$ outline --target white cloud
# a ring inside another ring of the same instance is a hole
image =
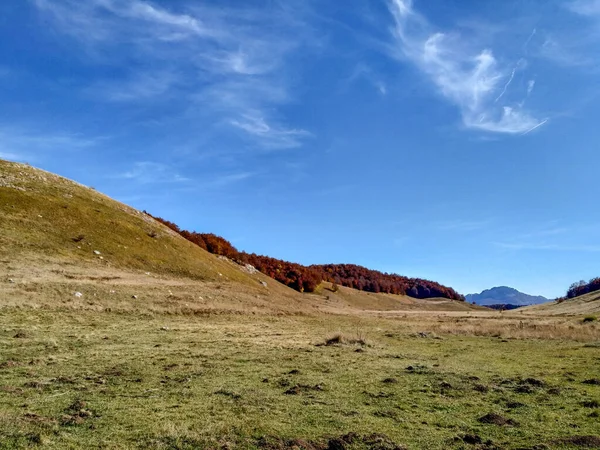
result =
[[[244,131],[250,135],[258,139],[265,148],[295,148],[302,145],[302,139],[310,135],[306,130],[288,129],[268,123],[260,114],[260,112],[256,111],[250,113],[246,113],[235,119],[230,121],[230,124]]]
[[[596,16],[600,17],[600,0],[576,0],[571,2],[567,3],[567,7],[574,12],[581,15],[588,16]]]
[[[89,138],[78,134],[61,132],[50,132],[37,130],[14,126],[0,126],[0,157],[7,159],[33,161],[37,157],[44,155],[50,156],[59,152],[87,150],[93,148],[106,139],[101,137]]]
[[[168,93],[174,86],[177,82],[177,78],[174,74],[167,72],[160,72],[158,73],[145,73],[137,74],[128,80],[117,82],[101,81],[91,86],[86,90],[89,94],[96,98],[106,101],[122,102],[137,101],[148,99],[154,99]]]
[[[144,184],[157,183],[177,183],[189,181],[190,180],[177,173],[174,169],[167,165],[160,163],[145,161],[134,163],[133,168],[126,172],[116,175],[115,178],[119,178],[131,180]]]
[[[438,32],[424,17],[414,10],[412,0],[389,0],[389,7],[395,22],[393,31],[401,58],[413,63],[430,78],[441,94],[460,109],[464,125],[469,128],[490,132],[512,134],[521,134],[529,132],[546,123],[546,119],[539,119],[523,109],[518,103],[501,102],[510,86],[515,72],[519,70],[519,63],[513,68],[505,67],[498,62],[491,49],[477,49],[458,34]]]
[[[600,252],[600,245],[571,245],[549,244],[523,243],[516,243],[494,242],[494,245],[509,250],[523,250],[546,251],[573,252]]]
[[[285,125],[271,125],[258,132],[243,119],[248,116],[270,117],[277,114],[277,108],[291,99],[285,67],[285,62],[292,52],[308,41],[303,23],[283,8],[270,7],[266,10],[203,5],[192,2],[161,7],[148,1],[138,0],[121,1],[113,0],[30,0],[65,34],[74,36],[94,62],[128,68],[132,73],[115,80],[99,79],[86,89],[87,94],[104,101],[136,102],[150,100],[176,93],[188,120],[191,111],[197,111],[204,121],[211,117],[214,123],[226,123],[243,131],[261,147],[276,148],[280,143],[282,148],[298,147],[306,134]]]

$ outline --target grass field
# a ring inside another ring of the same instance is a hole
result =
[[[317,317],[288,317],[233,315],[176,316],[163,314],[121,314],[89,311],[5,309],[0,314],[0,448],[145,448],[168,449],[216,448],[399,448],[426,449],[463,448],[597,448],[600,434],[600,330],[594,325],[571,320],[575,340],[564,334],[559,337],[517,338],[472,335],[472,322],[487,319],[431,315],[390,319],[329,316]],[[430,333],[434,324],[453,325],[454,333]],[[577,327],[590,327],[589,338],[582,339]],[[358,437],[338,439],[353,432]]]

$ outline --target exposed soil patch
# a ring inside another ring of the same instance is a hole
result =
[[[318,385],[311,386],[309,385],[297,384],[284,392],[285,395],[298,395],[304,392],[317,391],[322,391],[324,390],[322,386],[317,384]]]
[[[271,450],[348,450],[353,446],[360,446],[369,450],[404,450],[406,448],[396,443],[385,434],[372,434],[362,436],[356,433],[349,433],[341,436],[314,441],[299,439],[284,439],[276,437],[262,437],[257,441],[257,445],[260,449]]]
[[[15,367],[19,365],[19,363],[15,361],[9,360],[1,363],[0,364],[0,369],[3,369]]]
[[[595,378],[593,379],[589,379],[585,380],[582,382],[583,384],[594,385],[600,385],[600,379]]]
[[[586,401],[582,402],[582,406],[586,407],[587,408],[599,408],[600,406],[600,402],[599,402],[596,400],[588,400],[590,401]]]
[[[83,424],[87,420],[95,416],[94,412],[88,408],[86,402],[78,399],[74,401],[75,402],[65,409],[65,414],[61,415],[60,421],[61,425],[69,426],[74,425],[78,425]]]
[[[387,393],[382,391],[378,393],[371,393],[367,391],[364,391],[362,392],[372,398],[390,398],[394,396],[394,394],[392,393]]]
[[[484,443],[481,437],[477,435],[471,434],[465,434],[461,439],[464,443],[472,445],[480,444]]]
[[[489,391],[489,387],[482,384],[476,384],[473,386],[473,390],[474,390],[477,392],[483,393],[487,393]]]
[[[417,365],[412,366],[414,365],[408,366],[406,367],[406,371],[410,373],[421,374],[426,374],[431,372],[429,368],[426,366],[417,364]]]
[[[390,384],[394,384],[399,382],[398,381],[396,378],[390,377],[382,380],[382,383]]]
[[[520,402],[514,401],[509,401],[506,403],[506,407],[509,409],[514,409],[519,408],[527,406],[526,405]]]
[[[478,419],[479,423],[491,424],[501,426],[518,426],[517,422],[511,419],[507,418],[495,413],[490,413]]]
[[[40,424],[54,424],[57,422],[55,419],[38,415],[38,414],[28,412],[30,413],[24,413],[23,418],[29,422],[32,422]]]
[[[214,392],[215,395],[220,395],[224,396],[237,400],[241,399],[242,396],[239,394],[223,389],[221,389]]]
[[[554,441],[553,443],[566,445],[570,445],[579,447],[584,448],[600,448],[600,436],[574,436],[570,437],[564,438]]]

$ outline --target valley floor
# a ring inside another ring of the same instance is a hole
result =
[[[221,449],[435,449],[458,448],[489,449],[600,448],[600,330],[596,323],[584,324],[576,318],[548,319],[460,314],[348,315],[285,316],[240,314],[173,314],[150,312],[119,312],[49,308],[0,308],[0,448]]]

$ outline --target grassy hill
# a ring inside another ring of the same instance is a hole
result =
[[[535,305],[520,309],[524,314],[553,315],[575,315],[596,314],[600,314],[600,291],[596,291],[570,299],[559,302],[550,302],[538,305]]]
[[[149,216],[81,184],[30,166],[0,160],[0,272],[5,278],[0,285],[0,298],[3,304],[45,306],[60,304],[73,308],[95,309],[112,308],[127,310],[149,308],[153,310],[192,313],[221,310],[246,312],[261,311],[276,311],[288,313],[310,313],[323,311],[335,313],[369,310],[449,309],[466,310],[471,306],[446,300],[427,304],[404,296],[370,294],[345,288],[335,295],[322,286],[317,294],[301,294],[258,272],[254,272],[227,259],[209,253]]]

